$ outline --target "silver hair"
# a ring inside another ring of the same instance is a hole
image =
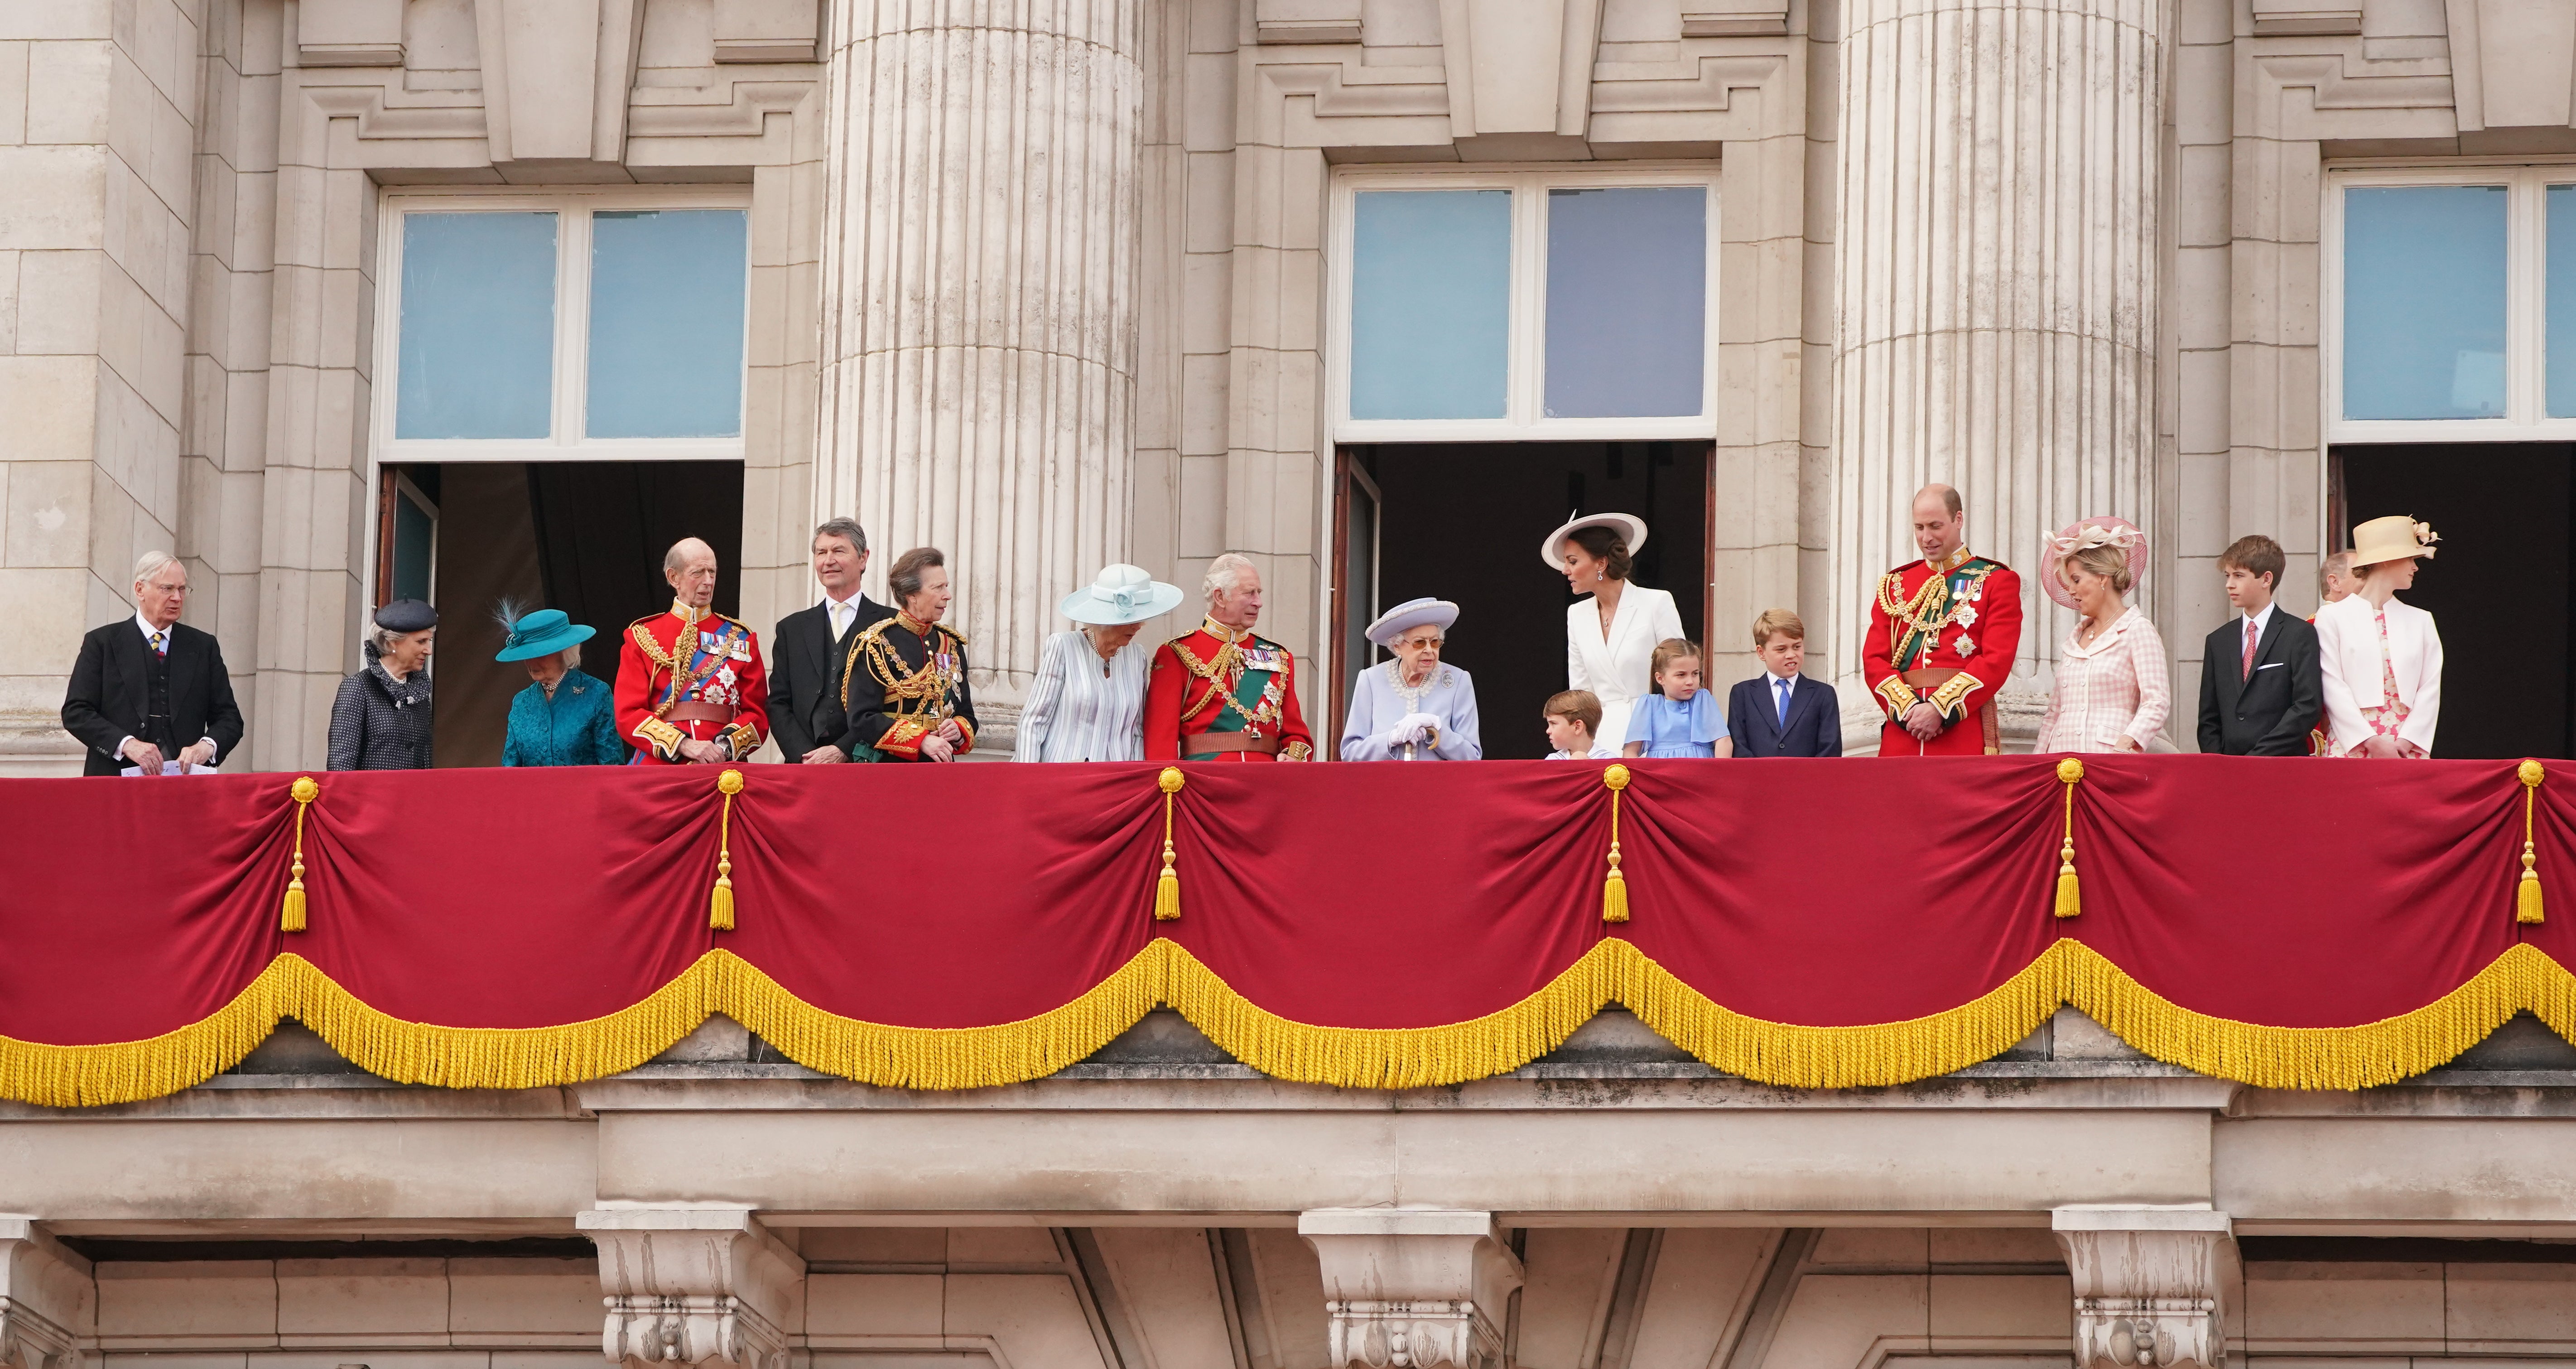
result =
[[[178,558],[168,552],[156,549],[143,553],[136,563],[133,580],[138,583],[148,581],[160,570],[178,562]]]
[[[855,520],[847,517],[835,517],[819,525],[812,536],[816,541],[828,536],[839,537],[848,541],[856,553],[863,555],[868,551],[868,542],[863,529]]]
[[[380,656],[390,654],[397,642],[410,634],[394,631],[370,620],[367,624],[366,640],[372,645]]]
[[[702,539],[692,536],[679,539],[665,553],[664,570],[666,574],[682,569],[686,562],[685,550],[695,548],[707,549],[712,559],[713,554],[712,547]]]
[[[1249,558],[1237,553],[1229,552],[1220,555],[1211,561],[1203,579],[1201,588],[1204,595],[1211,600],[1221,594],[1229,593],[1237,587],[1244,572],[1251,571],[1258,575],[1258,568]]]

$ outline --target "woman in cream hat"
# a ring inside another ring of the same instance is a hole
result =
[[[1635,701],[1653,692],[1652,658],[1658,642],[1688,637],[1670,592],[1629,584],[1633,553],[1645,544],[1648,529],[1642,520],[1622,512],[1572,518],[1542,541],[1542,559],[1565,576],[1573,593],[1592,597],[1572,603],[1567,610],[1568,689],[1592,692],[1600,702],[1603,718],[1595,742],[1616,752],[1623,744]]]
[[[1180,587],[1152,580],[1145,570],[1131,565],[1114,564],[1104,568],[1093,584],[1064,598],[1059,610],[1080,627],[1048,637],[1019,721],[1014,760],[1028,762],[1142,760],[1142,725],[1151,649],[1130,647],[1143,623],[1172,610],[1184,597]]]
[[[1388,610],[1366,628],[1366,639],[1392,652],[1393,659],[1363,670],[1356,680],[1339,748],[1341,760],[1481,760],[1480,723],[1472,680],[1465,670],[1439,661],[1446,631],[1460,612],[1455,602],[1419,597]]]
[[[2170,709],[2167,656],[2157,628],[2124,598],[2142,576],[2148,559],[2145,534],[2122,518],[2098,516],[2081,520],[2057,534],[2043,536],[2042,586],[2052,600],[2083,615],[2063,645],[2049,701],[2033,750],[2039,752],[2144,752],[2162,732]]]
[[[2314,620],[2319,640],[2329,755],[2387,758],[2426,758],[2433,747],[2439,708],[2443,652],[2432,614],[2397,600],[2394,593],[2412,587],[2419,560],[2433,557],[2438,537],[2429,526],[2401,515],[2371,519],[2353,528],[2351,563],[2360,585],[2350,597],[2322,606]]]

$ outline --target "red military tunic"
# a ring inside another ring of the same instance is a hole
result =
[[[755,632],[741,622],[675,602],[669,611],[633,622],[622,637],[620,666],[613,691],[619,733],[641,749],[642,764],[680,764],[678,749],[683,740],[714,742],[733,760],[742,760],[761,745],[767,731],[765,673]]]
[[[1144,720],[1144,756],[1148,760],[1305,761],[1313,758],[1312,737],[1301,715],[1295,688],[1293,656],[1287,649],[1253,634],[1206,620],[1197,630],[1157,648],[1152,664]]]
[[[1939,563],[1917,560],[1888,573],[1879,582],[1863,647],[1864,678],[1887,716],[1880,749],[1881,756],[1994,754],[2000,749],[1993,700],[2011,671],[2023,622],[2019,576],[2000,563],[1971,555],[1964,547]],[[1904,716],[1919,700],[1931,702],[1944,720],[1944,729],[1929,743],[1919,742],[1903,725]]]

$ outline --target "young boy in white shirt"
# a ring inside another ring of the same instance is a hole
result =
[[[1597,696],[1588,691],[1570,690],[1553,695],[1543,706],[1543,717],[1549,742],[1553,748],[1546,760],[1616,758],[1616,749],[1596,744],[1595,735],[1602,717],[1602,709]]]

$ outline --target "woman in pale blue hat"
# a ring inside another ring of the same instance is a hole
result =
[[[1093,584],[1064,598],[1059,610],[1081,627],[1049,636],[1019,721],[1014,759],[1026,762],[1141,760],[1143,756],[1142,726],[1152,648],[1131,645],[1145,622],[1173,610],[1184,597],[1180,587],[1152,580],[1146,571],[1128,564],[1106,566]]]
[[[503,766],[619,765],[628,762],[628,750],[616,732],[610,686],[578,669],[580,644],[594,635],[594,628],[572,624],[562,610],[547,609],[521,614],[506,600],[495,613],[507,636],[497,662],[524,661],[533,683],[513,697],[502,759]]]
[[[1482,758],[1479,718],[1471,676],[1465,670],[1439,661],[1446,630],[1459,616],[1456,603],[1420,597],[1389,609],[1365,629],[1368,640],[1392,652],[1392,660],[1369,667],[1358,676],[1340,743],[1342,760],[1474,760]]]

